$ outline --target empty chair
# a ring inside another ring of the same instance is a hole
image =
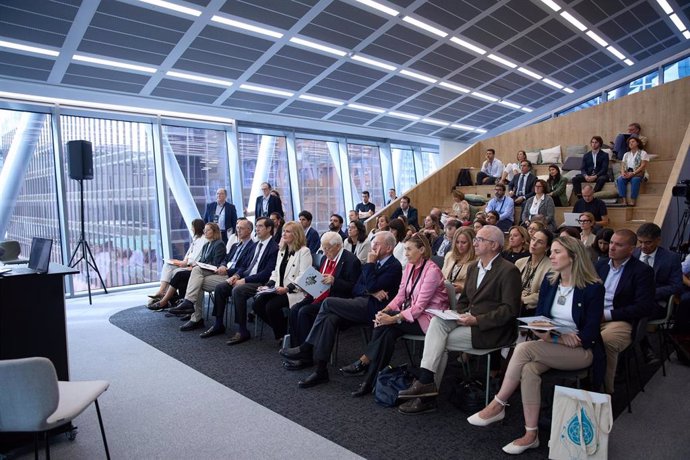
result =
[[[110,457],[97,398],[110,387],[108,381],[84,381],[66,382],[58,381],[54,366],[49,359],[41,357],[26,358],[0,361],[0,432],[33,432],[35,436],[35,455],[38,459],[38,434],[43,433],[45,442],[46,458],[50,458],[48,436],[47,431],[70,422],[79,415],[93,402],[95,404],[107,459]]]

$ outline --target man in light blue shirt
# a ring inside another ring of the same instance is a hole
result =
[[[502,231],[507,232],[513,224],[514,220],[514,204],[512,199],[505,196],[506,187],[502,184],[496,184],[494,189],[495,193],[495,197],[490,200],[485,209],[485,212],[494,211],[499,214],[499,220],[495,226],[499,227]]]
[[[484,161],[480,170],[477,175],[477,185],[489,185],[494,184],[501,178],[504,168],[504,167],[501,161],[495,158],[495,149],[487,149],[486,154],[486,161]]]

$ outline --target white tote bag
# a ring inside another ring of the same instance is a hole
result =
[[[607,459],[608,449],[608,437],[612,427],[613,419],[610,395],[585,391],[566,387],[555,386],[551,428],[549,444],[549,458],[557,460]]]

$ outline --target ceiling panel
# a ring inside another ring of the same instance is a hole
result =
[[[0,75],[17,78],[24,78],[32,80],[43,80],[47,79],[54,64],[53,60],[29,56],[19,55],[11,53],[7,53],[0,51]]]
[[[229,98],[222,103],[223,106],[245,109],[252,111],[262,111],[271,112],[284,102],[284,99],[276,97],[240,91],[237,91]]]
[[[360,42],[368,37],[387,22],[385,18],[339,1],[335,1],[320,14],[315,17],[300,33],[306,36],[349,49],[355,48]]]
[[[79,1],[60,2],[51,0],[34,1],[14,0],[10,1],[2,0],[0,4],[0,35],[6,37],[49,46],[61,47],[78,10]],[[37,22],[37,16],[42,19]]]
[[[114,70],[76,64],[70,64],[62,81],[65,85],[80,86],[91,88],[128,93],[138,93],[148,81],[149,76]]]
[[[258,23],[265,24],[284,29],[289,29],[316,4],[318,0],[226,0],[225,4],[220,9],[221,12],[225,13],[254,21]]]
[[[333,107],[296,100],[286,107],[279,113],[290,114],[312,118],[321,118],[333,111]]]

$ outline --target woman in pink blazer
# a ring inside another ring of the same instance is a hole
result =
[[[431,248],[429,241],[423,234],[417,233],[408,238],[404,244],[407,261],[398,293],[385,308],[378,312],[374,320],[374,332],[365,352],[357,361],[339,370],[346,375],[366,375],[363,383],[352,393],[353,397],[363,396],[372,392],[376,377],[379,371],[388,365],[392,356],[396,340],[405,334],[424,335],[433,316],[425,310],[430,308],[444,310],[449,308],[449,301],[443,275],[440,268],[430,260]]]

